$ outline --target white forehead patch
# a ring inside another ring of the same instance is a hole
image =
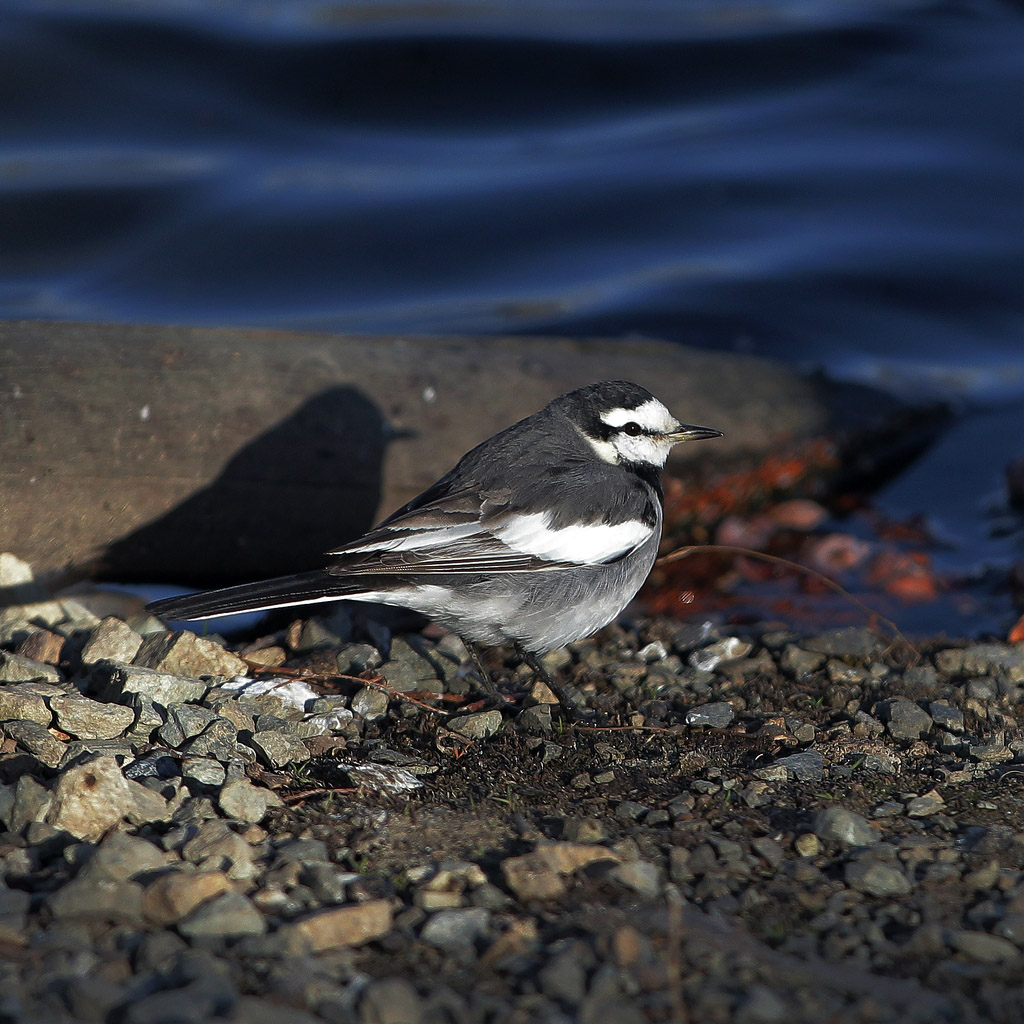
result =
[[[660,433],[668,433],[674,430],[678,422],[661,402],[653,398],[634,409],[616,408],[601,414],[601,420],[610,427],[619,428],[630,422],[634,422],[645,429]]]

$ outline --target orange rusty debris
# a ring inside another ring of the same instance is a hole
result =
[[[1024,642],[1024,615],[1022,615],[1011,629],[1008,635],[1008,642],[1013,643],[1019,643]]]

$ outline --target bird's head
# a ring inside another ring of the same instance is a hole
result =
[[[722,432],[715,429],[681,423],[660,401],[644,388],[626,381],[605,381],[582,388],[562,396],[555,403],[563,403],[566,415],[599,457],[608,463],[645,469],[659,469],[663,467],[672,448],[684,441],[722,436]]]

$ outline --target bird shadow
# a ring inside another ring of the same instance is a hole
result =
[[[374,522],[381,494],[383,460],[388,442],[396,437],[376,404],[355,387],[333,387],[309,399],[292,414],[245,445],[230,460],[216,479],[162,516],[110,544],[99,560],[98,577],[123,581],[169,582],[200,587],[223,585],[322,567],[324,552],[364,533]]]

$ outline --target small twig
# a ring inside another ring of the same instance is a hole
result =
[[[834,580],[818,570],[779,556],[738,546],[715,544],[699,544],[679,548],[659,558],[655,564],[661,566],[679,561],[694,554],[712,551],[724,552],[746,556],[795,570],[819,581],[834,592],[859,608],[873,622],[879,622],[885,625],[892,634],[895,642],[902,643],[919,659],[921,655],[914,645],[906,638],[895,622],[881,615]]]
[[[429,712],[447,717],[450,713],[432,706],[417,698],[414,694],[402,692],[390,686],[382,676],[369,677],[357,676],[341,673],[326,675],[302,668],[269,667],[243,659],[246,665],[260,674],[282,675],[295,679],[325,682],[336,680],[347,681],[377,689],[393,698],[407,701]],[[437,694],[434,699],[452,702],[462,699],[455,695]],[[287,684],[282,681],[281,686]]]
[[[289,806],[300,803],[311,797],[332,795],[336,793],[354,793],[358,791],[352,787],[319,787],[304,790],[282,797],[283,803]]]
[[[404,693],[387,684],[383,677],[378,676],[377,678],[360,680],[365,685],[379,690],[389,696],[396,699],[405,700],[421,709],[443,717],[450,717],[451,713],[434,707],[408,693]]]

